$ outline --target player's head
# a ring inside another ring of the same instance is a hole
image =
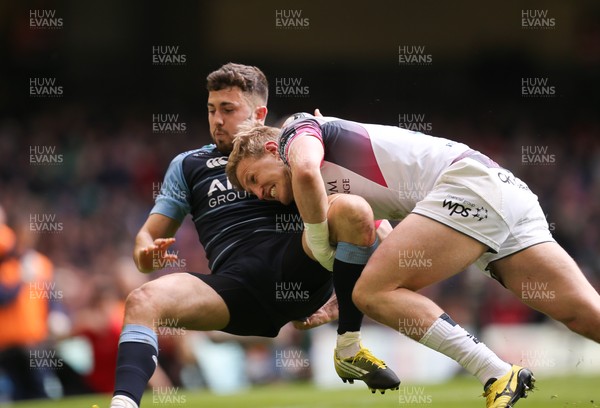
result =
[[[263,124],[267,114],[268,84],[266,77],[261,70],[253,66],[232,63],[228,63],[207,76],[208,104],[208,117],[211,135],[219,150],[228,154],[232,148],[232,142],[240,124],[247,120],[257,121]]]
[[[288,168],[281,159],[278,152],[278,140],[281,129],[265,126],[258,126],[247,129],[242,129],[237,135],[233,143],[233,150],[230,155],[226,169],[228,178],[235,187],[255,194],[259,199],[279,201],[286,205],[293,201],[290,172]]]

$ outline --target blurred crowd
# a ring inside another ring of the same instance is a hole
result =
[[[139,274],[131,259],[134,237],[148,214],[170,160],[179,153],[211,142],[202,116],[182,133],[153,133],[152,117],[135,115],[101,120],[86,107],[71,105],[22,117],[0,118],[0,205],[4,210],[0,217],[0,324],[15,336],[0,335],[0,400],[84,392],[111,392],[124,300],[129,292],[149,279],[180,270],[175,268],[147,275]],[[473,119],[433,116],[433,134],[463,142],[485,153],[523,179],[538,196],[555,237],[576,260],[595,288],[600,288],[600,122],[596,117],[567,124],[563,129],[547,130],[542,124],[524,121],[504,130],[478,125]],[[526,307],[495,282],[472,270],[426,291],[459,321],[478,330],[489,324],[537,322],[544,318]],[[231,341],[215,334],[167,333],[161,334],[161,370],[155,383],[191,386],[210,386],[210,380],[201,370],[202,355],[195,345]],[[252,338],[240,343],[248,363],[244,375],[250,383],[310,377],[310,367],[289,371],[279,369],[273,364],[274,349],[290,347],[309,348],[310,335],[287,328],[275,343]],[[205,257],[190,220],[179,230],[175,247],[187,270],[208,273]],[[86,338],[91,360],[87,368],[74,367],[54,353],[59,342],[74,338]],[[27,387],[19,389],[21,381],[29,381]],[[10,369],[26,365],[30,370]]]

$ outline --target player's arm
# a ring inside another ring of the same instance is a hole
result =
[[[140,271],[146,273],[159,269],[166,263],[162,262],[157,262],[154,260],[177,260],[177,255],[168,253],[167,249],[175,242],[174,236],[180,225],[178,221],[163,215],[154,213],[150,215],[138,233],[135,240],[134,257],[135,264]]]
[[[320,167],[324,156],[324,150],[321,140],[306,133],[295,136],[290,146],[288,152],[288,162],[291,172],[292,189],[294,196],[294,200],[305,223],[318,223],[326,220],[327,216],[328,201],[326,192],[320,171]]]
[[[136,236],[133,257],[136,265],[140,271],[145,273],[160,269],[170,260],[176,260],[177,256],[172,253],[168,253],[167,249],[175,242],[174,236],[184,218],[190,211],[190,204],[188,200],[190,196],[189,189],[183,175],[182,164],[185,154],[181,154],[172,161],[167,170],[160,192],[156,198],[155,205],[145,223]]]
[[[297,329],[302,330],[306,330],[314,328],[338,319],[339,315],[338,301],[335,293],[333,293],[329,300],[313,314],[304,320],[300,320],[292,321],[293,326]]]
[[[291,142],[287,151],[287,162],[290,168],[292,189],[294,195],[294,199],[305,226],[304,236],[307,244],[313,255],[322,266],[331,271],[335,255],[335,249],[330,245],[327,219],[328,201],[325,188],[320,171],[320,167],[324,156],[324,147],[319,136],[304,132],[296,136]]]

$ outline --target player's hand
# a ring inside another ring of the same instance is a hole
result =
[[[291,321],[294,327],[299,330],[306,330],[311,329],[330,322],[338,319],[338,314],[339,314],[337,298],[335,294],[333,294],[329,301],[313,314],[309,317],[302,321]]]
[[[323,116],[318,108],[317,107],[314,111],[314,115],[312,116],[319,117],[323,117]]]
[[[177,254],[168,252],[168,248],[177,240],[174,238],[158,238],[153,241],[153,244],[140,249],[140,258],[144,258],[144,264],[153,266],[153,269],[162,269],[161,265],[165,265],[167,261],[174,261],[178,259]],[[155,262],[155,260],[160,260],[159,262]]]

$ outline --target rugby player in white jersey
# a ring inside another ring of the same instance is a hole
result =
[[[335,118],[314,117],[308,114],[297,114],[287,120],[282,129],[257,127],[239,134],[229,159],[227,173],[233,184],[264,199],[296,204],[304,221],[326,242],[327,228],[322,227],[326,212],[326,195],[339,192],[360,195],[370,203],[376,218],[402,220],[370,258],[353,291],[354,302],[365,314],[386,325],[402,332],[399,322],[411,321],[420,326],[405,333],[415,340],[454,359],[483,383],[487,407],[511,407],[533,387],[534,377],[529,369],[504,362],[489,349],[452,320],[437,304],[417,292],[423,288],[446,279],[475,264],[519,297],[529,306],[563,323],[574,332],[600,343],[600,296],[586,279],[573,260],[553,239],[537,199],[525,183],[484,155],[461,143],[390,126],[364,124]],[[557,296],[552,301],[539,298],[522,298],[522,287],[533,282],[542,283]],[[408,262],[413,254],[418,254],[428,262]]]

